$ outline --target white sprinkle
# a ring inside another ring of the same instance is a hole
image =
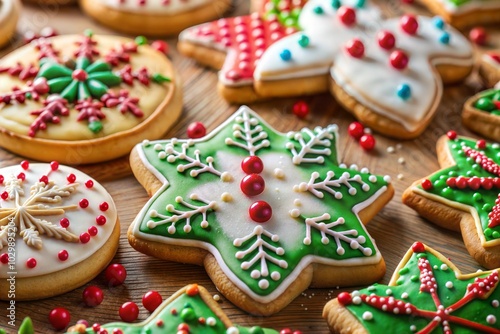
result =
[[[448,270],[448,266],[446,264],[442,264],[440,267],[440,269],[444,271]]]
[[[405,159],[403,157],[399,157],[401,158],[398,158],[398,163],[401,164],[405,164]]]
[[[371,312],[367,311],[365,312],[364,312],[362,316],[363,320],[372,320],[373,318],[373,314]]]
[[[368,134],[372,134],[372,130],[370,128],[366,127],[364,130],[364,133]]]
[[[211,317],[208,317],[206,320],[206,324],[211,327],[215,326],[217,322],[215,318]]]
[[[490,316],[489,314],[486,318],[487,323],[491,325],[495,324],[496,322],[496,318],[495,316],[490,314]]]
[[[493,307],[498,308],[500,304],[500,302],[497,300],[492,300],[492,301],[491,303]]]
[[[409,296],[407,292],[403,292],[401,296],[402,299],[407,299]]]
[[[388,295],[392,295],[392,290],[388,289],[386,291],[387,296]]]
[[[390,146],[386,148],[388,154],[389,153],[393,153],[395,152],[395,148],[392,146]]]
[[[416,326],[415,325],[411,325],[410,328],[411,331],[414,332],[416,331]]]
[[[446,282],[445,286],[449,289],[453,288],[454,284],[453,286],[453,282],[449,281],[447,282]]]
[[[362,300],[361,297],[357,296],[353,297],[352,300],[353,304],[357,305],[361,304]]]
[[[400,173],[400,174],[397,175],[398,180],[403,180],[404,176],[404,175]]]
[[[220,296],[218,294],[214,294],[213,297],[214,301],[218,301],[216,302],[220,301]]]

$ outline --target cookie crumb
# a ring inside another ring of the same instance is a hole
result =
[[[386,150],[387,152],[388,153],[393,153],[395,152],[395,148],[393,146],[389,146],[389,148],[388,146]]]
[[[213,300],[217,302],[221,301],[220,300],[220,296],[218,294],[214,294],[213,296]]]
[[[401,158],[398,158],[398,163],[401,164],[405,164],[405,159],[403,157],[399,157]]]
[[[400,173],[400,174],[397,175],[398,180],[403,180],[404,176],[404,175]]]

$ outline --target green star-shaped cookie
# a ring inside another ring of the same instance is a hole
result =
[[[282,134],[275,131],[247,107],[241,107],[236,113],[209,135],[197,140],[166,140],[142,143],[133,150],[131,161],[134,173],[138,179],[153,196],[141,211],[129,229],[129,241],[134,248],[147,254],[174,261],[203,264],[219,290],[236,305],[252,313],[271,314],[280,310],[310,285],[319,286],[353,285],[375,281],[384,275],[385,265],[379,252],[363,225],[375,215],[392,196],[393,190],[387,178],[371,175],[366,169],[348,168],[337,161],[337,126],[320,127]]]

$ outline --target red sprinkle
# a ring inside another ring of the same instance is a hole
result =
[[[26,177],[25,174],[21,172],[21,174],[20,172],[17,176],[17,179],[24,181]]]
[[[109,208],[109,204],[106,202],[102,202],[99,206],[100,210],[103,211],[107,211]]]
[[[44,184],[48,184],[49,181],[48,176],[44,175],[41,177],[40,176],[39,182],[43,182]]]
[[[297,101],[297,102],[293,104],[292,109],[293,114],[299,118],[301,119],[306,118],[310,111],[308,104],[304,101]]]
[[[469,38],[474,44],[479,45],[487,45],[488,35],[486,31],[483,27],[476,27],[472,29],[471,29],[469,33]]]
[[[89,242],[90,240],[90,234],[87,232],[83,232],[80,236],[79,238],[81,243],[85,244]]]
[[[392,49],[395,45],[396,39],[395,41],[395,37],[391,32],[387,31],[380,31],[377,35],[378,45],[384,49],[388,50]]]
[[[84,198],[85,199],[81,199],[79,202],[79,206],[82,208],[87,208],[89,204],[89,201],[88,200]]]
[[[169,45],[164,41],[160,40],[156,40],[151,43],[151,47],[164,54],[167,55],[169,51]]]
[[[5,191],[0,195],[3,200],[7,200],[9,197],[9,195],[7,191]]]
[[[59,167],[59,163],[56,161],[52,161],[50,164],[51,169],[54,171],[58,170]]]
[[[2,253],[0,256],[0,262],[3,264],[7,264],[9,261],[9,257],[8,253]]]
[[[408,65],[409,61],[409,58],[406,53],[400,50],[396,50],[392,52],[391,53],[389,57],[390,59],[390,64],[396,69],[401,70],[405,69]]]
[[[71,317],[69,311],[64,308],[58,307],[52,310],[49,314],[49,321],[53,327],[55,329],[59,331],[64,329],[69,325]]]
[[[96,217],[96,223],[101,226],[105,224],[106,224],[107,220],[105,216],[104,215],[100,215]]]
[[[120,308],[119,311],[119,315],[122,320],[126,322],[131,322],[135,321],[138,317],[139,313],[139,309],[137,305],[133,302],[129,302],[124,303]]]
[[[61,218],[59,224],[60,222],[60,226],[64,228],[67,228],[70,224],[69,219],[67,218]]]
[[[145,308],[150,312],[154,312],[162,302],[163,300],[161,294],[156,291],[152,290],[143,295],[142,299],[142,303]]]
[[[455,131],[451,130],[447,132],[447,137],[451,140],[455,140],[457,137],[457,133]]]
[[[29,258],[26,262],[27,267],[31,269],[36,267],[37,263],[36,259],[34,258]]]
[[[199,122],[193,122],[188,126],[187,131],[187,136],[191,139],[195,139],[204,137],[206,134],[206,129],[203,123]]]
[[[262,160],[257,156],[248,156],[242,161],[241,166],[242,170],[247,174],[258,174],[262,172],[264,167]]]
[[[361,40],[355,38],[347,42],[346,47],[347,52],[354,58],[362,58],[364,54],[365,50],[364,44],[363,44]]]
[[[126,278],[127,274],[126,270],[124,266],[120,264],[115,263],[108,266],[105,272],[105,278],[109,285],[112,286],[117,286],[123,284]]]
[[[20,163],[21,167],[25,170],[28,170],[29,168],[29,161],[25,160],[24,160]]]
[[[357,122],[353,122],[349,125],[348,130],[349,135],[358,140],[363,136],[364,132],[364,127],[361,123]]]
[[[408,34],[412,35],[416,34],[416,33],[418,29],[418,22],[415,16],[407,14],[407,15],[402,16],[400,20],[400,25],[403,31],[407,33]]]
[[[362,148],[366,151],[370,151],[374,149],[376,144],[376,141],[373,135],[369,134],[364,134],[359,140],[359,142]]]
[[[197,284],[191,284],[186,290],[186,294],[189,296],[194,296],[198,295],[199,291],[199,288]]]
[[[65,261],[69,258],[69,254],[68,254],[67,250],[62,250],[58,252],[58,259],[61,261]]]
[[[93,187],[94,186],[94,182],[91,180],[89,180],[85,182],[85,183],[86,188],[90,188],[89,189]]]
[[[346,292],[341,292],[337,297],[340,304],[345,305],[343,306],[350,305],[352,302],[352,297],[350,293]]]
[[[433,188],[433,184],[432,183],[429,179],[426,179],[422,181],[421,185],[424,190],[428,191],[432,189]]]
[[[95,307],[101,304],[104,298],[104,296],[103,292],[99,287],[95,286],[87,286],[89,287],[85,288],[82,294],[83,301],[85,305],[91,307]]]
[[[263,201],[256,201],[250,206],[249,211],[249,215],[252,220],[259,223],[264,223],[270,220],[272,216],[272,208],[267,202]]]
[[[412,246],[412,248],[413,252],[417,253],[421,253],[425,252],[425,246],[420,242],[415,242]]]
[[[485,149],[486,147],[486,141],[484,140],[478,140],[476,144],[477,148],[480,149]]]
[[[337,15],[339,19],[343,24],[347,26],[351,26],[356,23],[356,13],[354,9],[350,7],[345,6],[341,6],[337,11]]]
[[[70,183],[74,183],[76,180],[76,176],[73,174],[69,174],[67,177],[67,181]]]
[[[96,236],[98,234],[98,230],[96,226],[92,226],[88,228],[88,232],[90,235],[91,236]]]

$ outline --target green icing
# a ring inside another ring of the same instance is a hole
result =
[[[30,317],[26,317],[21,324],[21,325],[18,332],[20,334],[35,334],[32,321]]]
[[[482,188],[475,190],[470,188],[460,189],[451,188],[447,186],[446,181],[450,176],[456,177],[460,176],[467,177],[498,177],[486,171],[472,159],[466,156],[462,149],[463,144],[475,150],[481,151],[489,158],[493,160],[496,164],[500,164],[500,147],[496,144],[487,144],[486,149],[478,150],[476,147],[476,141],[466,138],[458,138],[454,140],[448,140],[447,145],[455,163],[455,165],[432,174],[428,179],[432,182],[433,186],[428,192],[450,201],[471,206],[477,211],[482,228],[479,232],[484,234],[486,241],[491,241],[500,237],[500,226],[488,228],[489,219],[488,214],[492,211],[499,194],[498,188],[492,187],[489,191]],[[420,190],[423,187],[419,186]]]
[[[398,301],[402,301],[407,305],[413,306],[420,310],[435,312],[437,308],[430,293],[420,290],[420,279],[414,281],[411,277],[420,277],[421,273],[418,264],[419,254],[413,252],[409,260],[404,264],[403,271],[398,272],[396,286],[376,285],[359,291],[360,295],[369,295],[374,294],[381,297],[394,297]],[[424,329],[432,320],[433,316],[406,315],[403,311],[398,314],[385,312],[378,308],[367,304],[362,299],[360,304],[351,303],[346,307],[362,324],[369,333],[415,333]],[[476,277],[483,278],[489,276],[489,273],[479,273],[468,278],[457,278],[458,274],[445,262],[436,253],[428,251],[423,254],[428,260],[436,281],[438,299],[445,309],[462,300],[466,294],[468,284],[474,283]],[[500,290],[497,283],[492,292],[486,299],[475,298],[454,310],[450,312],[452,316],[485,326],[491,326],[491,333],[497,333],[500,329],[500,309],[497,304],[500,299]],[[451,319],[449,323],[452,333],[456,334],[485,333],[484,329],[459,324]],[[443,333],[443,324],[437,324],[436,328],[428,333]],[[488,324],[487,319],[488,315],[496,316],[496,323]],[[362,319],[365,312],[369,312],[373,317],[369,320]]]
[[[474,104],[475,108],[483,111],[488,112],[494,115],[500,116],[500,89],[491,89],[482,93]]]
[[[281,10],[281,6],[285,6],[290,5],[291,0],[270,0],[266,8],[267,10],[264,15],[267,19],[270,16],[276,16],[281,24],[282,24],[286,27],[292,27],[296,29],[300,28],[298,23],[300,12],[301,14],[301,8],[294,8],[290,11],[286,10]]]
[[[192,168],[179,172],[177,167],[188,162],[179,160],[173,161],[173,156],[165,153],[165,148],[172,141],[156,141],[140,147],[153,172],[161,174],[171,185],[153,196],[136,220],[140,232],[161,237],[161,242],[175,243],[175,239],[189,240],[206,249],[208,245],[213,245],[218,251],[224,263],[223,270],[229,270],[240,282],[234,283],[245,286],[258,296],[267,296],[283,285],[285,280],[305,257],[312,256],[326,260],[336,260],[341,267],[347,260],[364,261],[373,261],[379,254],[371,239],[353,210],[354,206],[370,199],[387,184],[383,178],[341,167],[337,164],[336,139],[332,132],[332,139],[324,143],[327,147],[319,145],[313,147],[320,150],[329,149],[329,155],[305,154],[306,159],[325,159],[324,163],[304,163],[294,166],[291,162],[292,157],[291,150],[286,148],[288,142],[300,151],[299,142],[277,132],[265,124],[254,113],[249,112],[250,118],[255,120],[250,131],[260,127],[267,135],[270,145],[259,149],[257,153],[262,160],[269,154],[286,159],[293,168],[293,175],[286,175],[279,193],[274,196],[269,184],[274,179],[273,170],[264,169],[261,175],[266,181],[265,199],[275,209],[280,206],[286,208],[286,216],[276,218],[267,223],[260,224],[249,221],[247,207],[238,211],[236,202],[222,203],[221,198],[222,192],[240,193],[240,179],[235,179],[230,182],[222,182],[220,176],[208,172],[192,177],[190,173],[199,168]],[[249,155],[248,151],[240,147],[227,144],[227,139],[238,141],[234,134],[234,127],[244,126],[235,120],[245,113],[240,110],[205,140],[198,141],[186,151],[186,156],[195,157],[195,150],[199,151],[201,162],[210,156],[214,158],[213,169],[222,168],[222,159],[234,169],[229,174],[241,172],[240,162]],[[333,189],[343,196],[339,200],[326,191],[321,191],[323,198],[318,198],[309,192],[300,193],[316,206],[304,208],[298,206],[301,214],[292,219],[288,211],[295,208],[293,201],[285,202],[280,196],[280,192],[294,193],[293,186],[309,181],[313,172],[318,172],[322,181],[331,170],[339,178],[344,172],[351,177],[358,177],[371,188],[363,191],[357,182],[349,182],[350,186],[357,191],[355,196],[349,195],[349,187],[343,184]],[[203,214],[198,214],[190,217],[191,230],[185,233],[186,219],[178,219],[174,228],[171,222],[148,228],[148,221],[160,221],[173,215],[173,209],[183,212],[189,210],[184,203],[175,200],[179,196],[196,208],[207,204],[199,200],[190,200],[190,196],[197,193],[198,188],[207,185],[213,188],[213,198],[205,198],[227,208],[225,213],[216,207],[207,209],[208,227],[202,228]],[[279,224],[284,233],[275,241],[268,235],[262,235],[262,240],[268,244],[264,249],[265,253],[277,261],[286,261],[286,267],[269,260],[258,260],[246,270],[242,270],[242,263],[253,260],[259,251],[256,246],[257,236],[251,236],[238,247],[234,242],[236,238],[245,238],[247,234],[228,236],[236,230],[252,230],[258,226],[272,230],[268,224]],[[328,231],[338,232],[340,248],[346,253],[339,252],[334,236],[326,235],[328,243],[324,244],[319,230],[311,227],[311,241],[309,246],[303,242],[306,235],[305,219],[318,217],[329,214],[331,219],[325,218],[318,221],[327,224],[343,217],[346,223],[329,227]],[[252,278],[251,273],[262,269],[263,261],[268,268],[269,273],[278,272],[279,279],[267,277]],[[218,215],[231,214],[235,217],[228,223],[218,219]],[[266,289],[258,286],[263,278],[270,284]],[[302,130],[302,134],[307,142],[312,133]],[[180,152],[183,141],[179,141],[173,147]],[[236,254],[243,251],[249,251],[243,258],[237,258]],[[349,247],[351,242],[362,244],[358,249]],[[285,254],[278,254],[274,249],[282,247]],[[150,217],[151,210],[156,210],[158,217]],[[255,141],[253,145],[259,145],[262,141]],[[252,134],[256,137],[260,135],[258,131]],[[241,229],[235,228],[236,224],[241,224]],[[255,196],[255,201],[260,200],[261,196]]]

